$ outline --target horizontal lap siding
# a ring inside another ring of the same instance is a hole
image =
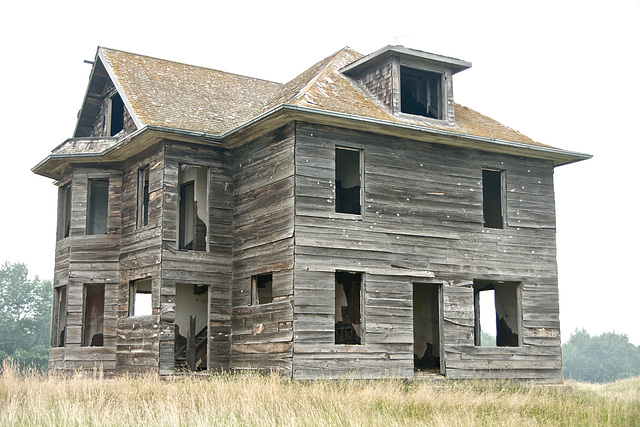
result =
[[[164,162],[164,143],[160,143],[125,162],[123,169],[123,192],[122,235],[120,259],[121,274],[118,307],[118,332],[116,365],[119,373],[129,373],[133,374],[148,371],[158,372],[159,334],[158,324],[160,308],[160,296],[159,291],[161,254]],[[152,316],[136,317],[129,317],[130,282],[151,277],[152,283],[152,304],[153,312]],[[148,225],[137,227],[138,205],[138,174],[140,169],[149,166],[149,200]]]
[[[56,245],[56,269],[54,277],[54,286],[67,285],[67,320],[64,347],[57,348],[50,354],[50,364],[52,368],[66,370],[102,368],[106,374],[113,374],[115,370],[117,331],[120,235],[121,225],[122,172],[105,167],[92,167],[76,166],[71,173],[72,204],[71,211],[71,228],[69,237],[59,240]],[[103,346],[98,347],[82,346],[83,322],[84,288],[88,284],[103,284],[105,295],[103,330]],[[87,235],[87,203],[89,179],[109,179],[108,196],[107,233],[103,235]]]
[[[291,371],[291,362],[293,342],[292,319],[293,255],[294,179],[294,127],[287,125],[233,150],[233,278],[232,295],[233,315],[231,353],[231,367],[235,369],[258,369],[268,371],[274,370],[289,375]],[[251,276],[272,272],[273,303],[251,306]]]
[[[433,271],[436,281],[443,284],[443,340],[448,376],[459,378],[484,376],[530,378],[538,371],[543,379],[560,379],[560,354],[553,181],[553,166],[550,162],[388,137],[298,122],[296,137],[296,248],[294,324],[295,342],[294,376],[302,378],[318,375],[313,349],[325,348],[339,360],[325,363],[326,369],[341,375],[355,368],[361,376],[378,376],[387,371],[406,372],[413,367],[412,341],[413,327],[411,285],[421,280],[365,274],[367,283],[364,312],[366,327],[364,346],[356,346],[359,353],[370,354],[375,360],[370,364],[361,361],[366,357],[341,356],[349,350],[334,345],[334,279],[331,272],[337,269],[364,271],[385,268],[398,268]],[[515,349],[500,348],[497,356],[474,346],[473,279],[516,281],[522,283],[523,346]],[[334,160],[336,146],[364,149],[364,215],[360,218],[335,213]],[[484,228],[482,208],[482,168],[505,170],[506,219],[508,227],[503,230]],[[376,306],[384,299],[377,299],[368,286],[386,281],[393,285],[396,293],[386,306]],[[388,359],[375,359],[388,344]]]
[[[209,370],[218,371],[228,369],[230,361],[231,306],[230,301],[232,238],[231,240],[232,210],[232,188],[230,151],[222,148],[167,141],[164,159],[164,196],[163,217],[161,285],[159,306],[161,311],[159,330],[160,350],[159,365],[161,374],[170,374],[174,372],[175,304],[176,284],[192,284],[207,285],[209,294],[209,336],[207,361]],[[209,171],[209,221],[207,230],[208,234],[209,251],[177,250],[178,208],[179,193],[178,184],[178,172],[180,164],[186,164],[206,167]]]

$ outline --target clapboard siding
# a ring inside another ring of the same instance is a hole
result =
[[[160,301],[159,294],[161,263],[161,252],[164,152],[164,143],[159,143],[137,155],[127,160],[123,166],[123,196],[122,233],[120,259],[121,272],[118,305],[118,331],[116,369],[120,373],[136,374],[148,371],[158,372],[158,325]],[[149,278],[152,282],[152,316],[130,317],[129,309],[130,283],[134,281]],[[138,225],[138,197],[139,171],[145,167],[149,167],[149,199],[148,224],[143,226]]]
[[[265,371],[274,370],[290,376],[293,341],[293,235],[294,213],[294,126],[287,125],[233,150],[233,273],[232,298],[233,314],[231,352],[231,369],[255,369]],[[252,275],[272,273],[273,303],[251,305]]]
[[[560,366],[553,168],[551,162],[389,137],[306,123],[297,123],[295,154],[296,164],[294,329],[295,333],[294,378],[312,378],[324,369],[324,375],[339,376],[354,372],[363,377],[376,377],[392,371],[401,376],[413,376],[413,352],[412,283],[421,281],[417,278],[386,277],[375,272],[378,268],[403,268],[409,271],[426,270],[434,273],[434,281],[442,284],[442,309],[444,361],[447,376],[452,378],[493,377],[533,378],[538,370],[544,380],[560,380]],[[513,281],[521,283],[522,347],[489,349],[474,346],[473,279]],[[334,341],[334,270],[361,271],[365,273],[364,317],[365,331],[361,346],[335,346]],[[335,146],[363,149],[364,199],[362,216],[335,213]],[[502,170],[505,177],[506,225],[504,229],[483,228],[482,193],[482,168]],[[337,356],[330,361],[315,360],[318,347],[325,347],[332,355],[346,353],[356,347],[358,354],[371,354],[372,360]],[[374,358],[386,345],[390,345],[387,359]]]
[[[190,144],[174,141],[167,141],[165,146],[164,161],[164,198],[162,222],[162,259],[160,301],[160,344],[159,365],[161,374],[172,374],[174,370],[174,349],[175,331],[174,326],[176,285],[184,284],[208,285],[208,339],[207,370],[219,371],[228,369],[230,364],[231,298],[230,292],[232,256],[232,188],[230,150],[218,147]],[[177,249],[178,211],[179,190],[178,171],[181,164],[200,166],[208,169],[208,184],[209,222],[207,226],[208,251],[183,250]]]
[[[54,287],[67,286],[65,346],[56,348],[50,354],[50,366],[63,371],[72,372],[78,369],[88,369],[101,368],[108,376],[115,372],[119,268],[119,259],[122,201],[122,172],[114,168],[101,166],[81,165],[73,168],[59,181],[61,185],[70,183],[71,193],[71,229],[68,237],[58,240],[56,244],[56,266],[54,274]],[[82,346],[84,302],[84,286],[91,284],[104,285],[104,296],[103,347]],[[87,208],[88,184],[90,179],[108,179],[107,224],[107,233],[103,235],[87,235]]]

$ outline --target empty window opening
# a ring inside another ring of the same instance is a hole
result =
[[[520,286],[515,282],[494,282],[475,280],[474,285],[475,346],[520,346],[521,327]]]
[[[149,217],[149,203],[150,199],[149,186],[149,181],[150,167],[146,166],[138,170],[138,197],[137,204],[138,202],[137,217],[137,227],[140,228],[148,225]]]
[[[178,245],[179,249],[202,251],[207,251],[208,207],[208,169],[205,167],[190,165],[180,165],[179,170],[179,206]]]
[[[442,110],[442,74],[440,73],[410,68],[401,66],[400,71],[401,80],[400,84],[401,90],[401,112],[409,114],[422,116],[437,119],[443,119]]]
[[[67,317],[67,287],[65,286],[55,287],[53,294],[52,327],[51,336],[51,347],[64,347],[65,345]]]
[[[88,235],[107,234],[108,204],[109,182],[107,179],[88,179],[88,186],[87,217],[87,227],[86,231]]]
[[[344,148],[336,148],[335,153],[335,158],[336,212],[340,213],[357,214],[361,214],[362,184],[361,150]]]
[[[174,326],[175,333],[174,354],[175,369],[193,371],[207,369],[207,359],[209,312],[208,293],[209,287],[205,285],[177,284],[175,300],[176,304]]]
[[[252,277],[252,304],[255,305],[271,303],[273,300],[272,275],[271,273],[267,274],[259,275]]]
[[[83,331],[82,338],[82,346],[103,346],[104,309],[104,303],[105,291],[104,284],[86,284],[84,287],[84,311],[82,327]]]
[[[149,278],[132,281],[130,283],[129,312],[129,316],[146,316],[152,314],[152,280]]]
[[[71,200],[71,184],[67,184],[59,188],[58,203],[58,219],[57,236],[58,240],[69,237],[70,232],[71,216],[72,209]]]
[[[120,95],[117,93],[110,98],[110,122],[109,126],[110,131],[109,136],[114,136],[123,130],[124,126],[124,104]]]
[[[503,188],[503,172],[499,170],[482,169],[483,201],[483,214],[485,227],[502,229],[504,226],[504,218],[503,199],[504,195]]]
[[[417,370],[440,370],[441,366],[440,361],[441,347],[440,336],[440,285],[436,284],[414,283],[413,288],[413,314],[414,336],[414,368]]]
[[[357,345],[361,344],[362,330],[362,309],[361,311],[362,301],[361,297],[362,291],[362,273],[356,272],[335,272],[335,344],[353,344]]]

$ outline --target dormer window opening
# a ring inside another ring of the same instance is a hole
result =
[[[124,104],[119,94],[115,93],[114,95],[110,97],[110,105],[109,136],[114,136],[123,130],[124,126]]]
[[[442,74],[437,72],[422,70],[402,66],[400,67],[401,109],[402,113],[417,115],[440,120],[443,119],[443,109]]]

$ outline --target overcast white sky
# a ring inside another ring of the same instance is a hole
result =
[[[211,1],[86,1],[15,1],[3,6],[0,29],[2,98],[0,120],[2,127],[0,182],[0,261],[25,262],[33,274],[52,279],[55,241],[56,191],[50,181],[29,171],[56,146],[70,136],[87,86],[90,69],[82,60],[93,60],[98,45],[281,82],[285,82],[323,58],[347,45],[366,55],[390,43],[471,61],[474,67],[454,77],[455,100],[493,118],[541,142],[564,149],[594,154],[591,160],[555,169],[561,316],[563,341],[579,326],[594,334],[609,331],[627,334],[633,344],[640,345],[640,275],[633,267],[639,260],[639,187],[638,160],[640,141],[636,127],[640,120],[640,0],[576,1],[331,1],[310,2],[298,1],[217,2]]]

